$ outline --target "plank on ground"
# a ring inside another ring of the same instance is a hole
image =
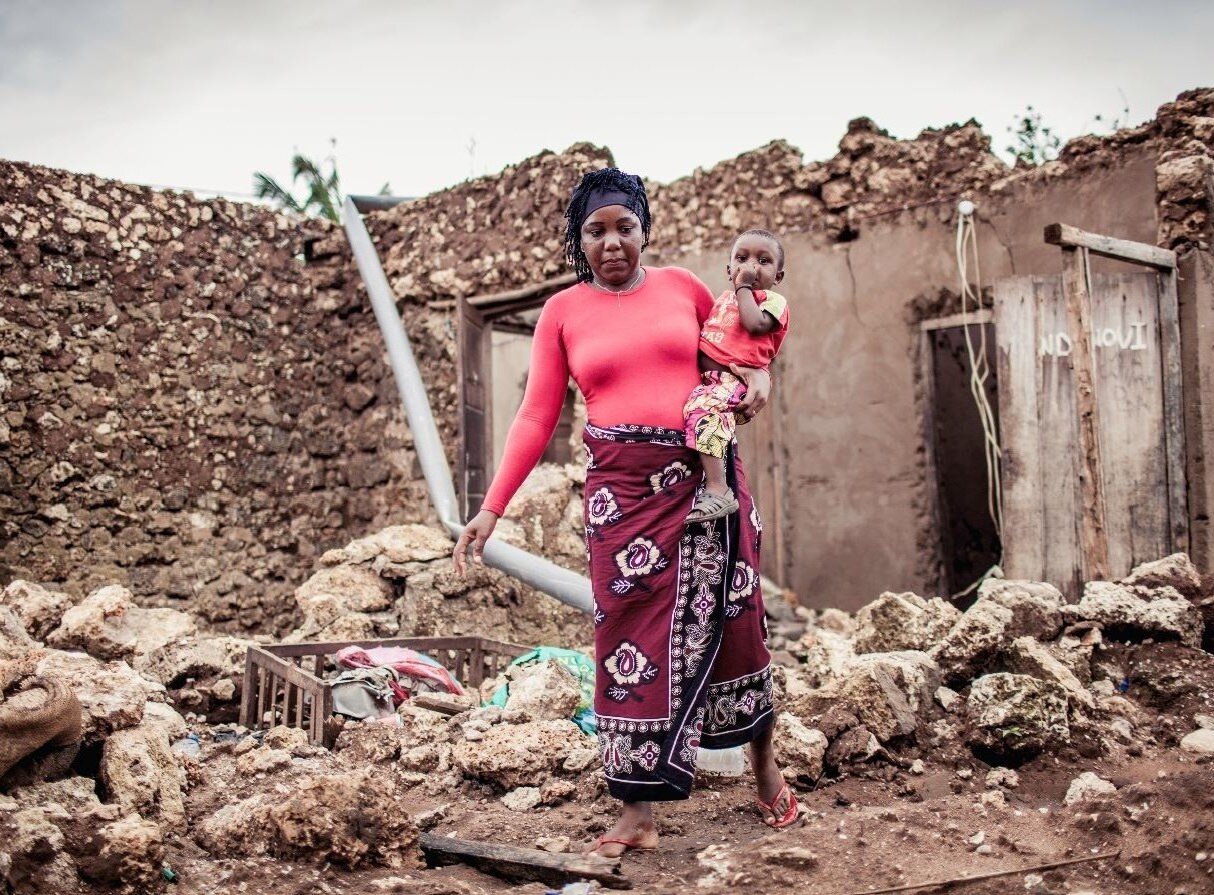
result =
[[[423,832],[420,837],[420,845],[430,866],[458,863],[465,863],[485,872],[511,880],[534,881],[557,885],[584,879],[597,881],[607,888],[630,889],[632,883],[621,873],[619,860],[576,854],[558,854],[482,841],[462,839]]]

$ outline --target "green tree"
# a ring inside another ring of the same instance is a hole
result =
[[[287,189],[267,173],[260,171],[254,173],[254,192],[260,198],[269,199],[280,207],[305,215],[320,216],[340,224],[343,199],[335,154],[337,139],[331,139],[331,152],[319,163],[297,151],[292,158],[292,190]],[[385,182],[379,191],[379,195],[390,195],[390,186]],[[303,192],[298,196],[292,191],[302,180]]]

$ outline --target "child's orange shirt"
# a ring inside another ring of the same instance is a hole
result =
[[[779,327],[768,334],[752,335],[743,327],[734,290],[730,289],[717,298],[710,315],[701,328],[699,350],[722,365],[736,364],[746,367],[767,369],[778,352],[787,332],[789,317],[788,303],[782,295],[771,291],[755,290],[754,296],[760,311],[769,313],[778,321]]]

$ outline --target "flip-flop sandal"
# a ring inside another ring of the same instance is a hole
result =
[[[625,852],[632,850],[641,851],[652,851],[656,850],[656,846],[647,846],[641,845],[639,839],[629,840],[599,836],[594,841],[592,847],[588,850],[587,854],[596,854],[599,848],[607,844],[618,844],[624,846]]]
[[[773,829],[781,829],[789,826],[799,818],[799,805],[795,794],[786,782],[769,804],[756,797],[756,803],[764,814],[764,823]],[[777,817],[775,807],[787,792],[789,799],[789,805],[783,816]]]
[[[710,521],[730,515],[739,509],[739,503],[731,489],[722,495],[706,491],[697,499],[686,519],[687,524]]]

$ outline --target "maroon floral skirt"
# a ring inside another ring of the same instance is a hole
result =
[[[595,607],[596,686],[595,707],[604,770],[611,795],[628,802],[687,799],[694,779],[698,748],[727,748],[753,741],[773,720],[772,685],[759,573],[761,525],[733,446],[726,457],[728,480],[740,503],[740,510],[727,518],[688,526],[685,520],[703,480],[698,454],[685,446],[683,431],[631,425],[606,429],[587,424],[584,436],[587,453],[586,530]]]

